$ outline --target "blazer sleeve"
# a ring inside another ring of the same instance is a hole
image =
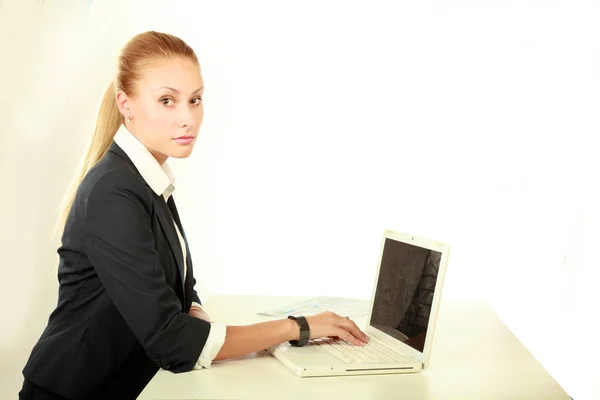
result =
[[[92,186],[84,208],[85,232],[85,250],[105,290],[124,319],[149,356],[160,367],[176,372],[190,371],[197,362],[210,331],[210,323],[182,313],[180,303],[174,291],[167,283],[155,248],[150,216],[152,198],[144,183],[130,171],[118,170],[105,173]]]

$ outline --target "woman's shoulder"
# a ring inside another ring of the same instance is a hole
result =
[[[83,179],[78,190],[77,196],[82,200],[87,202],[91,199],[100,199],[116,195],[119,196],[125,193],[133,195],[141,201],[150,204],[151,198],[148,187],[143,179],[131,163],[116,154],[109,151],[105,156],[92,167]]]

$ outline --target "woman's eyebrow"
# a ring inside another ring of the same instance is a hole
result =
[[[159,88],[156,90],[164,89],[162,88],[167,89],[176,92],[178,94],[180,94],[180,91],[174,88],[169,87],[165,86]],[[201,88],[197,89],[191,93],[196,93],[205,88],[203,87],[199,87]]]

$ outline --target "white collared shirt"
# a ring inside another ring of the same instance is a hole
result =
[[[166,202],[175,190],[175,178],[171,170],[166,162],[161,165],[144,145],[122,124],[115,135],[114,140],[127,155],[131,160],[145,181],[156,194],[162,196]],[[226,325],[219,323],[211,322],[211,327],[208,338],[202,351],[197,364],[193,369],[209,368],[212,362],[220,350],[225,340],[226,330]],[[187,273],[186,248],[185,242],[176,223],[173,221],[181,246],[183,252],[184,268],[184,282]],[[193,302],[196,306],[201,307],[199,303]]]

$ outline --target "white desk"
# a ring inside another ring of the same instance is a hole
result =
[[[138,399],[360,399],[457,399],[464,400],[521,399],[568,400],[569,396],[502,323],[492,309],[484,303],[460,301],[442,301],[440,308],[430,367],[418,374],[383,375],[313,378],[300,378],[265,351],[242,358],[214,363],[211,368],[178,374],[160,370]],[[214,296],[204,305],[212,319],[232,325],[243,325],[272,319],[255,313],[300,299],[296,297]],[[366,322],[364,318],[355,320],[362,329]]]

